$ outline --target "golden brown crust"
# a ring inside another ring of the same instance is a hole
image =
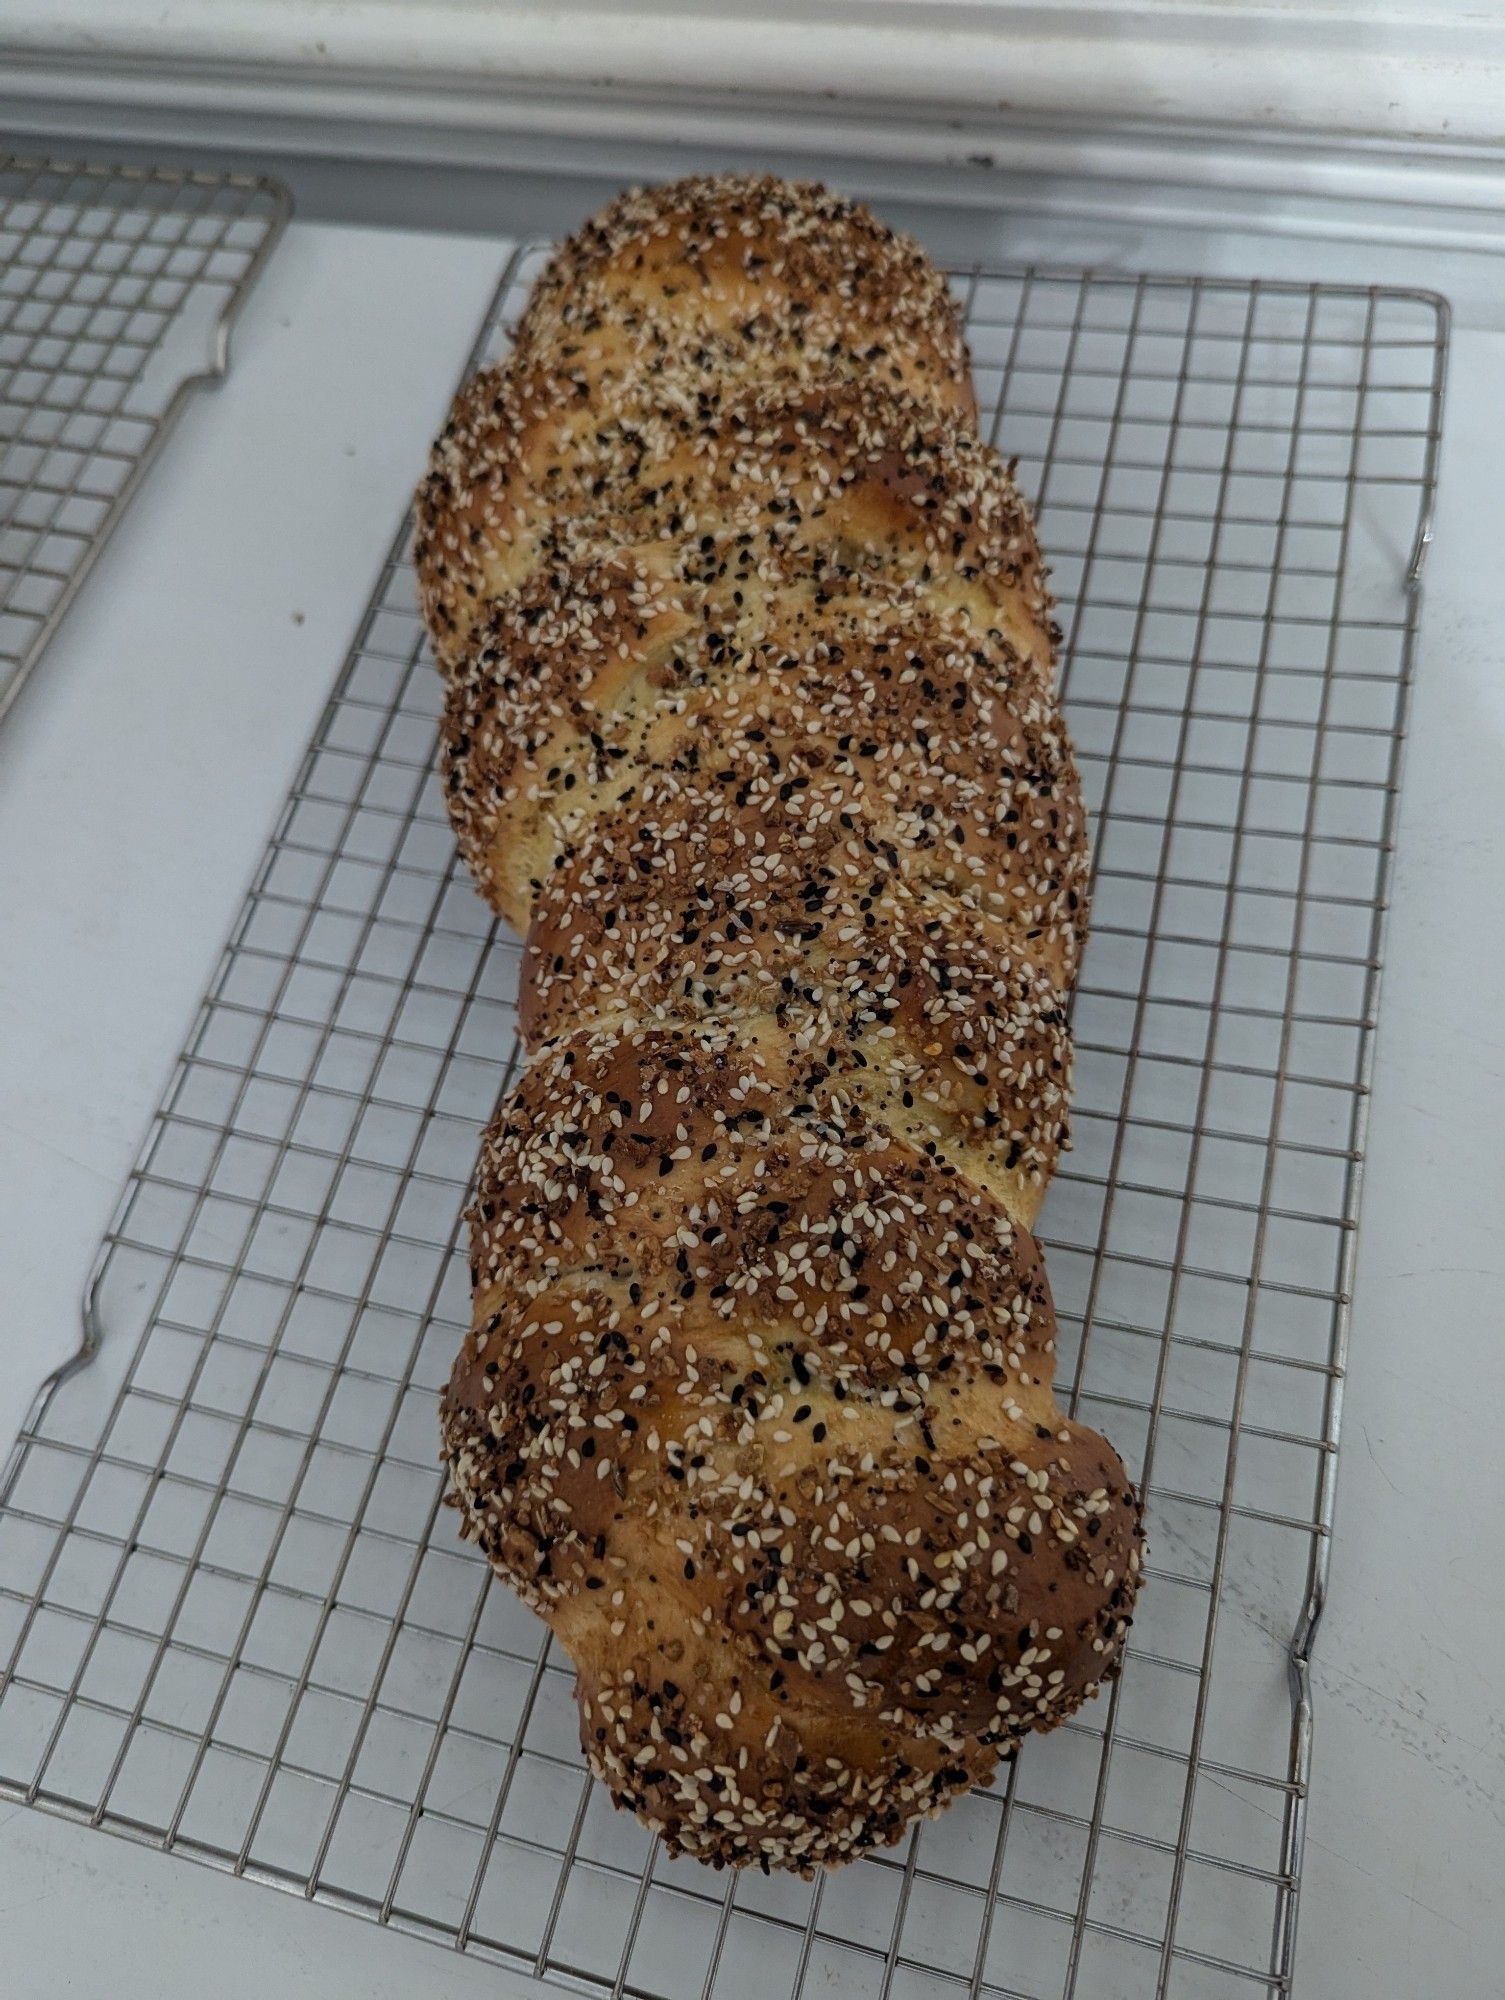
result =
[[[425,605],[442,663],[454,660],[477,609],[526,570],[501,573],[511,538],[532,509],[573,513],[578,500],[556,485],[586,450],[592,479],[601,460],[631,449],[655,408],[682,408],[704,392],[854,383],[909,399],[934,416],[972,426],[976,409],[957,310],[944,281],[913,241],[887,230],[865,210],[814,186],[761,177],[719,176],[685,181],[623,196],[563,245],[537,283],[507,360],[480,373],[461,391],[419,492],[417,560]]]
[[[551,1624],[579,1668],[583,1743],[594,1769],[679,1852],[807,1870],[897,1838],[1034,1729],[1058,1723],[1114,1668],[1139,1579],[1139,1503],[1111,1447],[1061,1414],[1051,1393],[1055,1323],[1031,1224],[1065,1138],[1071,1052],[1065,1017],[1085,923],[1086,839],[1077,775],[1054,695],[1050,600],[1029,514],[1006,469],[972,431],[964,352],[944,286],[911,245],[821,191],[730,179],[625,198],[564,248],[534,292],[513,358],[463,391],[419,495],[419,573],[447,688],[442,767],[456,834],[486,896],[527,934],[520,1019],[531,1062],[486,1137],[471,1219],[476,1318],[444,1403],[444,1441],[467,1532]]]
[[[944,279],[912,239],[893,233],[865,210],[816,185],[762,177],[724,175],[690,179],[625,195],[590,221],[560,249],[539,279],[516,333],[516,349],[597,390],[627,377],[639,380],[688,363],[708,374],[750,377],[780,374],[809,380],[850,374],[974,420],[969,364],[957,311]]]
[[[805,1866],[897,1837],[911,1816],[982,1776],[1025,1729],[1062,1721],[1113,1663],[1137,1565],[1137,1512],[1120,1464],[1101,1438],[1061,1417],[1048,1386],[1054,1319],[1035,1243],[979,1184],[861,1116],[818,1046],[801,1051],[771,1023],[756,1032],[684,1027],[598,1027],[555,1044],[536,1059],[487,1136],[473,1221],[477,1324],[445,1401],[447,1447],[471,1530],[498,1568],[556,1625],[580,1669],[587,1751],[611,1784],[678,1848],[717,1860]],[[673,1715],[684,1742],[653,1735]],[[791,1791],[787,1755],[803,1761]]]
[[[949,889],[1005,923],[1059,983],[1070,984],[1087,909],[1084,829],[1075,766],[1048,680],[1002,631],[947,605],[943,586],[839,570],[813,574],[796,558],[769,577],[736,560],[722,566],[721,545],[697,551],[711,580],[664,577],[636,549],[542,573],[493,607],[450,685],[442,770],[459,841],[480,881],[521,929],[574,832],[630,794],[639,808],[641,773],[651,768],[657,797],[714,782],[747,820],[776,803],[792,804],[817,839],[817,799],[865,817],[901,853],[906,874]],[[663,815],[633,812],[641,842],[654,840]]]
[[[1027,506],[996,458],[964,421],[858,380],[746,382],[734,378],[666,377],[624,391],[605,406],[581,401],[515,359],[462,390],[418,496],[417,560],[425,610],[443,666],[453,671],[487,607],[537,573],[619,545],[683,545],[685,566],[705,574],[697,556],[708,536],[726,561],[772,576],[780,565],[821,573],[854,569],[948,585],[955,602],[985,624],[1001,622],[1020,647],[1048,662],[1050,601]]]

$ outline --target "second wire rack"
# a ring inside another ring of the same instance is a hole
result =
[[[290,196],[278,183],[245,175],[0,158],[0,717],[11,705],[194,390],[224,374],[231,328],[291,212]]]

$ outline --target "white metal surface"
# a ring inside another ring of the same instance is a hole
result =
[[[1422,295],[1060,274],[961,277],[983,406],[1040,496],[1073,630],[1065,688],[1098,821],[1098,922],[1079,1001],[1078,1153],[1047,1209],[1070,1402],[1117,1433],[1145,1482],[1162,1550],[1124,1678],[1095,1710],[1022,1758],[1002,1789],[810,1895],[744,1877],[721,1890],[609,1814],[571,1747],[569,1667],[449,1538],[432,1461],[433,1406],[465,1309],[455,1226],[479,1118],[510,1069],[516,956],[458,875],[430,764],[436,686],[422,649],[402,536],[113,1229],[98,1288],[98,1327],[141,1326],[41,1406],[10,1469],[0,1521],[0,1786],[22,1797],[562,1979],[647,1995],[1104,1995],[1288,1989],[1308,1770],[1306,1647],[1325,1584],[1341,1372],[1385,867],[1415,616],[1408,580],[1431,511],[1444,336],[1440,306]],[[1284,1704],[1287,1648],[1299,1669],[1294,1733]]]
[[[0,832],[11,842],[48,815],[52,771],[67,763],[75,793],[33,880],[6,882],[0,1096],[8,1126],[0,1237],[18,1340],[11,1355],[33,1377],[66,1346],[82,1265],[119,1177],[319,696],[309,680],[354,617],[380,516],[396,505],[434,412],[435,373],[454,366],[498,252],[488,246],[295,228],[248,329],[241,367],[221,398],[195,414],[142,519],[128,524],[58,643],[58,660],[1,745]],[[1500,1612],[1458,1540],[1440,1539],[1437,1523],[1486,1517],[1501,1504],[1491,1411],[1504,1389],[1493,1312],[1499,1293],[1501,1066],[1491,1053],[1505,980],[1496,930],[1477,920],[1496,884],[1502,833],[1489,807],[1505,781],[1499,594],[1489,496],[1505,437],[1495,396],[1503,345],[1472,314],[1455,347],[1455,405],[1467,411],[1445,466],[1392,925],[1339,1518],[1337,1589],[1315,1662],[1320,1712],[1302,1968],[1311,1992],[1497,1999],[1499,1950],[1491,1890],[1500,1870],[1500,1744],[1488,1726]],[[24,1813],[2,1824],[8,1959],[23,1992],[55,1979],[64,1937],[79,1988],[139,1996],[195,1991],[392,1994],[413,1989],[411,1946]],[[432,1992],[494,1992],[498,1972],[425,1957]],[[1185,264],[1201,247],[1146,239],[1113,243],[1114,256]],[[144,685],[155,727],[124,763],[114,752]],[[1320,270],[1343,259],[1288,248],[1278,268]],[[1235,268],[1272,249],[1229,240],[1219,253]]]

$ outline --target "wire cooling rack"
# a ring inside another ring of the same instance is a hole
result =
[[[0,158],[0,716],[9,707],[192,392],[225,372],[230,328],[290,213],[289,195],[275,182],[230,174],[100,167]]]
[[[581,1771],[570,1673],[542,1627],[456,1538],[436,1462],[436,1399],[468,1316],[457,1226],[482,1121],[513,1070],[517,955],[459,871],[432,769],[437,700],[401,531],[110,1232],[90,1300],[99,1358],[43,1394],[16,1447],[0,1513],[0,1792],[436,1938],[576,1990],[668,2000],[1137,2000],[1289,1991],[1310,1739],[1305,1661],[1324,1586],[1387,858],[1440,420],[1446,309],[1422,294],[1037,271],[960,274],[983,411],[1040,504],[1070,634],[1065,693],[1096,821],[1096,920],[1077,1003],[1077,1140],[1043,1216],[1062,1328],[1061,1395],[1116,1441],[1148,1492],[1151,1572],[1121,1680],[1075,1719],[899,1848],[812,1884],[675,1863]],[[494,351],[542,252],[511,265],[476,352]]]

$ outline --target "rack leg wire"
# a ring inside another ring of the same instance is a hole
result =
[[[1077,1146],[1052,1190],[1042,1226],[1062,1324],[1061,1397],[1117,1441],[1149,1497],[1150,1579],[1121,1677],[1101,1699],[900,1847],[817,1882],[711,1874],[668,1858],[582,1772],[567,1661],[451,1531],[434,1462],[436,1399],[467,1316],[457,1225],[479,1125],[515,1070],[517,943],[497,930],[459,872],[431,765],[437,691],[414,602],[405,522],[100,1255],[78,1356],[43,1388],[0,1486],[0,1792],[444,1942],[578,1992],[649,1999],[1186,2000],[1290,1992],[1312,1727],[1308,1659],[1325,1592],[1383,916],[1447,357],[1446,306],[1428,294],[1044,269],[957,272],[988,434],[1022,461],[1069,624],[1062,688],[1095,818],[1095,925],[1077,1001]],[[512,259],[472,359],[494,353],[544,251]]]

